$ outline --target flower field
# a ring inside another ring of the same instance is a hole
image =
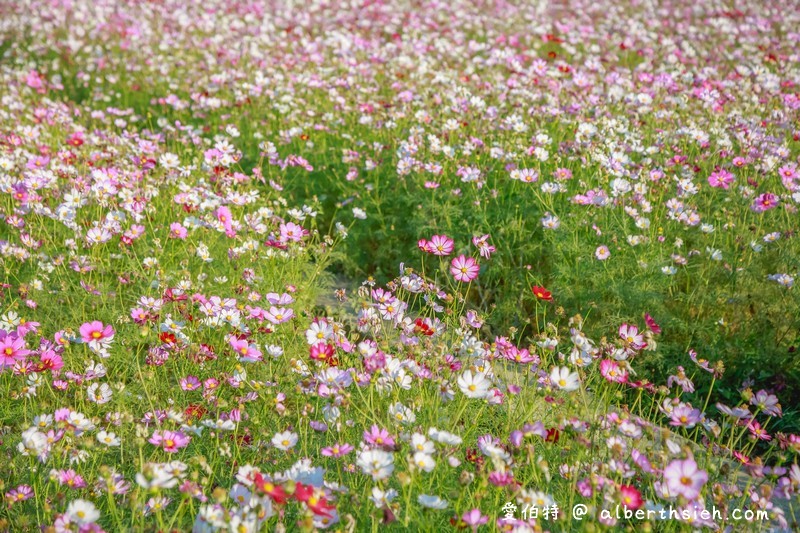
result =
[[[795,284],[800,268],[800,12],[792,3],[707,1],[315,0],[297,3],[272,0],[0,0],[0,495],[0,531],[94,532],[417,531],[789,531],[800,527],[800,301]]]

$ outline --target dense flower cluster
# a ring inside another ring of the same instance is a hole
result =
[[[326,2],[178,1],[30,0],[0,6],[3,62],[0,72],[0,407],[5,416],[0,450],[10,467],[0,481],[5,500],[0,530],[109,531],[233,531],[396,528],[530,531],[644,526],[613,510],[678,510],[674,521],[645,520],[658,530],[796,528],[800,443],[792,402],[800,393],[778,367],[772,370],[722,352],[755,343],[769,353],[795,353],[800,304],[797,300],[800,108],[796,12],[751,1],[734,10],[717,2],[569,2],[563,5],[470,1]],[[375,272],[363,282],[332,277],[335,272]],[[580,525],[568,513],[576,504],[589,511]],[[756,522],[738,521],[740,510],[763,513]],[[508,517],[502,508],[527,510]]]

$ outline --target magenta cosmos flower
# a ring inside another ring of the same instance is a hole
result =
[[[688,500],[692,500],[698,497],[703,486],[708,481],[708,476],[706,472],[700,469],[693,458],[689,458],[682,460],[674,460],[668,464],[664,471],[664,482],[670,496],[683,496]]]
[[[776,207],[779,204],[780,198],[774,194],[770,193],[763,193],[755,199],[754,203],[752,204],[751,209],[756,212],[763,212]]]
[[[465,282],[465,283],[470,282],[478,277],[479,269],[480,268],[477,262],[474,258],[461,255],[452,260],[450,270],[456,281]]]
[[[79,328],[79,332],[84,343],[110,341],[114,336],[114,331],[111,325],[105,325],[99,321],[86,322]]]
[[[24,339],[12,334],[8,334],[4,331],[0,329],[0,369],[7,367],[12,367],[17,361],[25,358],[31,351],[25,349],[25,344]]]
[[[723,169],[714,172],[710,174],[708,178],[708,182],[712,187],[719,188],[728,189],[734,180],[734,176],[729,172]]]

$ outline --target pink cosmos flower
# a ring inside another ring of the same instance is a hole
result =
[[[237,234],[233,228],[232,223],[233,218],[232,214],[229,208],[225,206],[220,206],[214,213],[218,220],[223,226],[228,237],[233,237]]]
[[[646,346],[643,337],[639,332],[638,327],[633,325],[623,324],[620,327],[618,332],[621,339],[625,342],[626,346],[635,350],[640,350]]]
[[[753,437],[757,438],[756,439],[768,441],[773,438],[766,432],[765,428],[761,426],[757,421],[753,421],[748,425],[748,429]]]
[[[5,498],[7,502],[11,505],[14,503],[24,501],[29,499],[34,496],[33,488],[28,485],[20,485],[15,488],[9,491],[5,494]]]
[[[341,457],[353,451],[354,447],[347,443],[342,444],[336,444],[330,447],[323,448],[321,451],[322,455],[330,457]]]
[[[175,222],[170,225],[170,231],[169,238],[183,239],[182,240],[186,238],[188,234],[188,230],[179,223]]]
[[[446,256],[453,252],[454,246],[454,241],[445,235],[433,235],[430,241],[426,242],[425,251],[438,256]]]
[[[610,257],[610,251],[608,247],[604,245],[602,245],[596,248],[595,256],[599,261],[604,261]]]
[[[796,166],[794,165],[785,165],[780,168],[778,172],[781,178],[781,182],[788,190],[793,192],[798,189],[798,183],[796,183],[800,175]]]
[[[600,372],[603,377],[610,382],[621,383],[626,383],[628,379],[628,373],[626,369],[622,367],[615,361],[611,359],[603,359],[600,364]]]
[[[102,322],[98,321],[86,322],[79,328],[79,332],[84,343],[97,342],[108,342],[112,340],[114,336],[114,332],[113,328],[110,324],[104,326]]]
[[[76,489],[85,488],[87,484],[83,477],[75,472],[73,469],[69,469],[67,470],[62,470],[58,472],[57,478],[60,484],[65,485],[71,488]]]
[[[182,390],[187,391],[192,391],[200,388],[201,384],[198,378],[190,375],[185,377],[180,380],[180,385]]]
[[[280,233],[280,240],[282,243],[291,242],[300,242],[307,233],[309,232],[302,227],[292,222],[288,223],[281,223],[279,227]]]
[[[700,495],[700,491],[708,479],[708,474],[704,471],[699,469],[697,464],[693,458],[688,458],[683,460],[676,459],[669,463],[665,469],[663,475],[663,480],[669,495],[673,497],[682,496],[688,500],[693,500]]]
[[[0,330],[0,369],[7,367],[12,367],[18,361],[22,360],[31,352],[25,348],[25,341],[14,334],[7,334],[4,330]]]
[[[450,270],[451,273],[457,281],[467,283],[472,281],[478,277],[480,267],[475,259],[471,257],[467,257],[462,254],[452,260]]]
[[[137,324],[142,325],[146,323],[150,317],[149,312],[142,308],[135,308],[131,311],[130,315],[133,321]]]
[[[24,184],[15,184],[11,186],[13,191],[12,196],[14,199],[22,204],[27,204],[29,197],[27,189]]]
[[[709,175],[708,179],[708,183],[713,187],[718,188],[722,188],[727,190],[731,184],[734,180],[734,176],[726,170],[720,169],[713,172]]]
[[[363,433],[363,438],[367,443],[382,447],[390,447],[394,446],[395,442],[393,438],[386,429],[381,428],[376,425],[372,425],[370,430]]]
[[[489,519],[489,517],[481,513],[480,509],[475,508],[471,510],[466,512],[461,516],[462,520],[466,525],[471,527],[473,531],[477,531],[478,527],[487,523]]]
[[[331,344],[324,342],[318,342],[310,347],[310,358],[313,360],[324,361],[328,360],[334,356],[334,348]]]
[[[49,370],[57,375],[64,364],[61,356],[52,350],[47,350],[40,355],[40,366],[42,370]]]
[[[229,341],[232,348],[237,354],[241,361],[250,362],[256,362],[262,360],[262,354],[255,344],[250,344],[246,339],[239,339],[232,337]]]
[[[44,77],[39,73],[35,70],[30,70],[26,77],[25,81],[27,85],[31,88],[35,89],[39,92],[43,92],[44,86]]]
[[[675,407],[670,414],[671,418],[670,425],[680,427],[684,427],[688,429],[694,428],[696,424],[702,420],[702,414],[699,409],[697,409],[685,404],[682,404]]]
[[[488,481],[493,485],[498,487],[502,487],[512,485],[515,481],[512,473],[508,471],[503,472],[499,471],[492,471],[488,477]]]
[[[263,317],[272,323],[277,325],[288,321],[294,316],[294,312],[291,308],[279,307],[272,306],[268,312],[264,313]]]
[[[162,448],[169,453],[174,453],[187,446],[191,439],[186,435],[179,431],[155,431],[148,441],[154,445]]]
[[[490,237],[489,233],[479,237],[475,236],[472,240],[473,244],[477,247],[481,256],[487,259],[489,259],[492,253],[496,251],[496,248],[488,243],[488,240]]]
[[[534,354],[530,354],[529,350],[525,349],[520,349],[515,346],[512,346],[506,350],[505,357],[507,359],[521,364],[534,362],[533,363],[537,364],[541,361],[538,356]]]

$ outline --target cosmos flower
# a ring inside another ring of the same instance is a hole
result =
[[[485,374],[480,372],[473,374],[471,370],[467,370],[460,375],[457,382],[459,387],[463,394],[469,398],[484,398],[488,396],[489,390],[491,387],[491,382],[487,379]]]
[[[717,170],[711,173],[708,178],[708,182],[712,187],[725,189],[729,188],[734,179],[733,175],[729,172],[725,170]]]
[[[7,367],[12,367],[19,361],[24,360],[27,355],[31,352],[25,348],[25,342],[23,338],[18,337],[14,334],[7,334],[4,330],[0,330],[0,369]]]
[[[689,500],[693,500],[699,496],[701,489],[708,479],[707,473],[699,468],[693,458],[682,459],[676,459],[670,462],[664,470],[663,475],[664,484],[669,495],[673,497],[681,496]]]
[[[604,245],[600,245],[595,251],[595,256],[598,260],[603,261],[609,258],[611,254],[609,248]]]
[[[425,494],[420,494],[417,499],[418,503],[424,507],[439,510],[447,508],[450,504],[445,500],[438,496]]]
[[[554,367],[549,376],[551,384],[561,390],[568,391],[566,392],[577,390],[580,385],[579,375],[575,372],[572,372],[566,367]]]
[[[299,439],[298,435],[290,431],[284,431],[286,432],[281,432],[274,435],[271,441],[272,445],[276,448],[283,451],[287,451],[293,448],[297,443]]]
[[[530,288],[532,292],[536,298],[545,301],[552,301],[552,293],[543,287],[541,286],[534,286]]]
[[[429,241],[419,241],[425,243],[423,250],[434,255],[442,256],[446,256],[453,252],[454,246],[454,241],[445,235],[433,235]]]
[[[107,343],[114,339],[114,328],[110,325],[105,325],[99,321],[86,322],[79,328],[79,332],[84,343]]]
[[[354,447],[349,444],[346,443],[342,444],[336,444],[330,447],[321,448],[320,452],[323,456],[334,457],[342,457],[348,454],[353,451]]]
[[[477,278],[480,268],[477,262],[471,257],[460,255],[452,260],[450,268],[450,273],[452,274],[456,281],[468,283]]]
[[[603,359],[600,364],[600,372],[603,377],[610,382],[619,383],[626,383],[628,379],[628,373],[626,369],[620,366],[620,364],[613,360],[609,359]]]
[[[636,488],[631,485],[620,485],[619,489],[620,499],[620,503],[626,508],[632,510],[636,510],[640,508],[644,505],[644,502],[640,492]]]
[[[148,441],[152,444],[161,448],[168,453],[175,453],[189,444],[191,438],[179,431],[155,431]]]
[[[386,479],[391,475],[395,468],[392,454],[379,449],[363,450],[358,454],[357,463],[364,473],[371,476],[374,481]]]
[[[95,523],[100,518],[100,514],[93,503],[82,499],[78,499],[71,502],[67,507],[66,514],[78,525],[82,526]]]

